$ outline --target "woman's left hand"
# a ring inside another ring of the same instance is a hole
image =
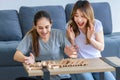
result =
[[[87,27],[87,37],[90,41],[95,31],[94,26],[91,22],[89,27]]]
[[[31,64],[35,63],[35,58],[33,54],[31,52],[29,57],[25,57],[25,61],[23,61],[27,64]]]

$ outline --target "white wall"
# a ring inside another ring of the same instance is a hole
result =
[[[77,1],[78,0],[0,0],[0,10],[3,9],[15,9],[19,10],[20,6],[38,6],[51,5],[63,5],[64,8],[66,4],[69,3],[73,3]]]
[[[14,9],[19,10],[20,7],[23,6],[37,6],[52,5],[62,5],[64,8],[66,4],[69,3],[73,3],[77,1],[78,0],[0,0],[0,10]],[[120,27],[119,29],[120,23],[120,19],[119,21],[120,17],[120,13],[119,9],[120,7],[120,3],[119,5],[120,1],[118,0],[88,0],[91,2],[109,2],[111,6],[112,15],[113,27],[113,32],[120,32]]]

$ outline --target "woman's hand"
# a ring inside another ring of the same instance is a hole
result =
[[[91,22],[89,27],[87,27],[87,37],[89,41],[90,39],[90,42],[94,33],[95,32],[94,27],[92,23]]]
[[[74,45],[75,35],[75,34],[72,27],[69,25],[66,32],[67,32],[67,36],[70,42]]]
[[[25,57],[25,61],[23,61],[27,64],[31,64],[35,63],[35,58],[33,54],[31,52],[29,57]]]
[[[77,58],[77,51],[75,47],[73,46],[67,46],[64,48],[64,52],[67,53],[65,54],[71,58]]]

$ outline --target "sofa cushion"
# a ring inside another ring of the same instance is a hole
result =
[[[115,56],[120,57],[120,32],[115,32],[115,33],[107,35],[106,34],[104,38],[105,40],[105,48],[103,52],[102,53],[103,56],[106,57],[111,56]]]
[[[16,78],[21,77],[28,77],[28,75],[23,67],[24,66],[8,66],[4,67],[0,67],[0,80],[16,80]]]
[[[0,41],[7,41],[16,40],[20,40],[22,38],[22,34],[19,22],[18,15],[16,10],[0,10]]]
[[[0,41],[0,65],[1,67],[4,66],[2,67],[6,66],[10,66],[21,65],[21,64],[13,60],[13,57],[16,50],[16,48],[18,45],[20,41]]]
[[[112,32],[112,22],[111,15],[111,11],[109,3],[105,2],[100,2],[102,3],[98,2],[100,3],[91,3],[94,11],[95,17],[97,19],[98,19],[102,22],[103,26],[104,34],[111,34]],[[67,22],[70,18],[71,11],[74,5],[75,4],[70,4],[66,5],[65,11],[66,13],[66,20]]]
[[[55,28],[65,30],[66,20],[64,9],[62,6],[39,6],[37,7],[21,7],[19,13],[20,21],[23,33],[23,35],[25,35],[27,31],[31,29],[32,26],[33,28],[33,18],[36,12],[40,11],[41,10],[45,10],[50,14],[51,18],[53,21],[53,28]]]

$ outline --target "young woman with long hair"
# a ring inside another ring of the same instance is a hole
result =
[[[34,26],[25,36],[18,46],[14,56],[14,60],[28,64],[32,64],[36,61],[49,60],[59,60],[64,58],[64,53],[69,54],[67,53],[72,54],[72,52],[76,52],[75,51],[72,46],[66,47],[68,48],[64,50],[65,46],[70,45],[70,44],[65,35],[62,31],[57,29],[53,29],[51,28],[52,26],[52,21],[49,14],[45,11],[40,11],[36,13],[34,17]],[[63,79],[64,75],[54,75],[56,76],[51,76],[50,80],[71,80],[69,79]],[[17,78],[17,80],[28,80],[28,78],[24,78],[25,77],[21,78]],[[30,55],[26,56],[27,53],[30,53]],[[69,78],[70,77],[68,74],[66,78]]]
[[[76,47],[77,51],[77,57],[80,58],[94,58],[101,57],[101,51],[105,50],[104,49],[104,41],[103,28],[102,23],[98,20],[94,18],[94,12],[92,7],[90,3],[86,0],[78,0],[75,4],[72,11],[70,21],[68,22],[67,33],[67,37],[72,44],[73,45]],[[85,73],[81,74],[77,74],[71,75],[73,80],[99,80],[99,73]],[[104,72],[105,76],[105,79],[103,80],[115,80],[115,79],[111,72]]]

